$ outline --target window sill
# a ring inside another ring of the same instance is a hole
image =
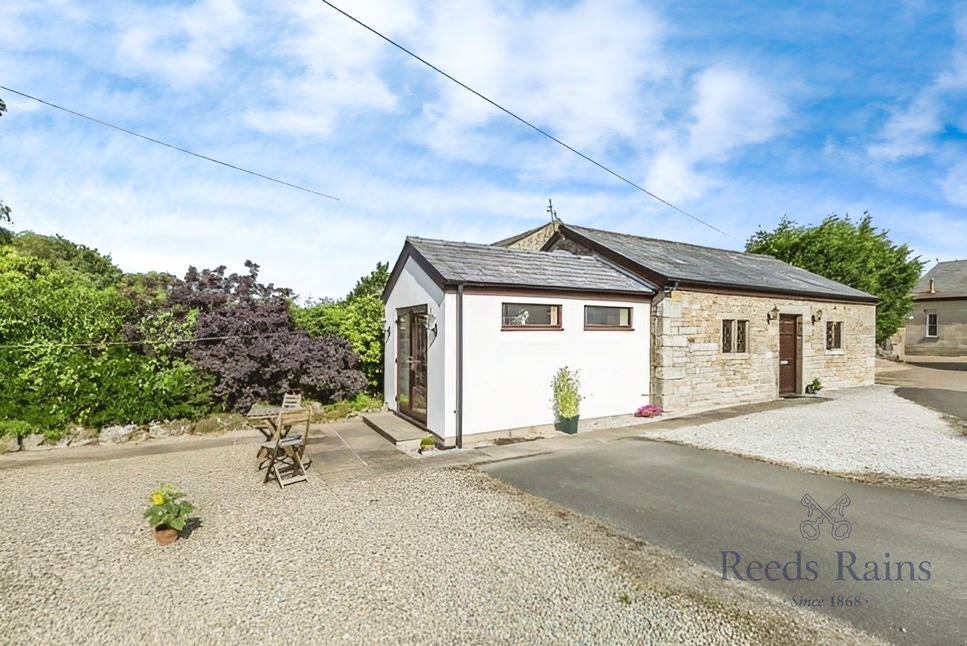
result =
[[[552,326],[530,325],[528,326],[502,326],[500,331],[563,331],[563,326]]]
[[[585,331],[618,331],[633,332],[635,328],[628,326],[616,326],[594,325],[585,325],[584,328]]]
[[[746,352],[739,353],[735,352],[720,352],[719,355],[722,358],[743,359],[749,359],[752,353]]]
[[[845,350],[841,348],[835,348],[833,349],[826,349],[825,352],[826,355],[845,355]]]

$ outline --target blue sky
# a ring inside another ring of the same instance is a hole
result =
[[[488,243],[545,223],[548,197],[564,222],[738,250],[759,227],[773,228],[784,214],[801,223],[818,223],[827,214],[873,215],[874,223],[928,261],[967,258],[967,3],[914,1],[877,3],[809,2],[587,0],[583,2],[501,2],[494,0],[338,0],[333,3],[534,124],[729,235],[718,233],[652,199],[528,129],[410,58],[317,0],[160,2],[96,0],[13,0],[0,4],[0,84],[183,148],[340,198],[334,202],[172,151],[0,90],[9,111],[0,118],[0,199],[13,208],[14,229],[58,234],[108,253],[126,271],[163,270],[182,276],[189,265],[242,271],[246,258],[261,264],[264,280],[293,288],[303,297],[342,296],[379,261],[395,261],[406,235]]]

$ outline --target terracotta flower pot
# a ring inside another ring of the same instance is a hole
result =
[[[155,537],[157,542],[162,545],[167,545],[172,543],[179,538],[179,534],[178,530],[173,529],[165,525],[160,525],[155,527]]]

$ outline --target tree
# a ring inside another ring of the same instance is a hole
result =
[[[123,273],[113,262],[110,256],[101,254],[96,250],[72,242],[61,236],[46,236],[27,231],[15,235],[11,243],[17,252],[48,262],[55,271],[71,275],[98,288],[114,286],[121,280]]]
[[[12,232],[2,226],[3,223],[12,224],[12,220],[10,214],[12,210],[8,205],[5,205],[0,199],[0,245],[7,244],[12,240]]]
[[[784,217],[774,231],[757,231],[746,243],[746,252],[769,255],[791,264],[879,297],[876,320],[876,342],[881,343],[901,327],[912,306],[911,292],[920,276],[923,264],[918,257],[910,258],[912,252],[907,244],[896,245],[891,242],[886,230],[878,231],[872,224],[872,216],[866,211],[862,220],[854,222],[847,216],[828,215],[819,226],[806,227]]]
[[[139,423],[205,414],[210,398],[208,381],[183,359],[164,355],[148,356],[127,345],[121,336],[122,324],[130,317],[131,305],[114,287],[96,287],[79,272],[59,270],[50,262],[8,246],[0,248],[0,382],[3,394],[0,398],[0,420],[15,420],[56,435],[73,422],[96,427],[121,423]]]
[[[258,283],[258,265],[246,260],[249,275],[225,274],[225,267],[200,271],[190,267],[184,279],[170,289],[165,307],[173,314],[174,324],[195,317],[194,334],[191,342],[179,344],[179,348],[194,366],[215,378],[214,395],[226,408],[243,412],[259,399],[279,399],[287,391],[298,390],[323,402],[328,402],[355,396],[365,388],[366,380],[357,367],[358,359],[349,342],[331,334],[312,338],[295,325],[290,308],[291,290]]]
[[[378,392],[382,391],[384,351],[384,311],[381,295],[389,279],[388,263],[378,263],[375,270],[358,280],[352,291],[340,302],[327,299],[293,311],[295,322],[311,336],[333,334],[349,341],[360,360],[360,367],[368,380],[370,389]]]

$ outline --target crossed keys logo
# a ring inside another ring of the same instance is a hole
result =
[[[801,504],[807,508],[807,517],[811,518],[814,512],[818,512],[817,518],[813,520],[804,520],[799,527],[802,537],[808,540],[815,540],[821,535],[820,525],[825,522],[829,523],[831,536],[836,540],[842,540],[849,537],[852,529],[851,523],[846,520],[841,520],[836,517],[837,512],[841,519],[844,515],[843,509],[850,505],[850,499],[845,493],[831,506],[827,509],[822,508],[808,493],[801,498]]]

